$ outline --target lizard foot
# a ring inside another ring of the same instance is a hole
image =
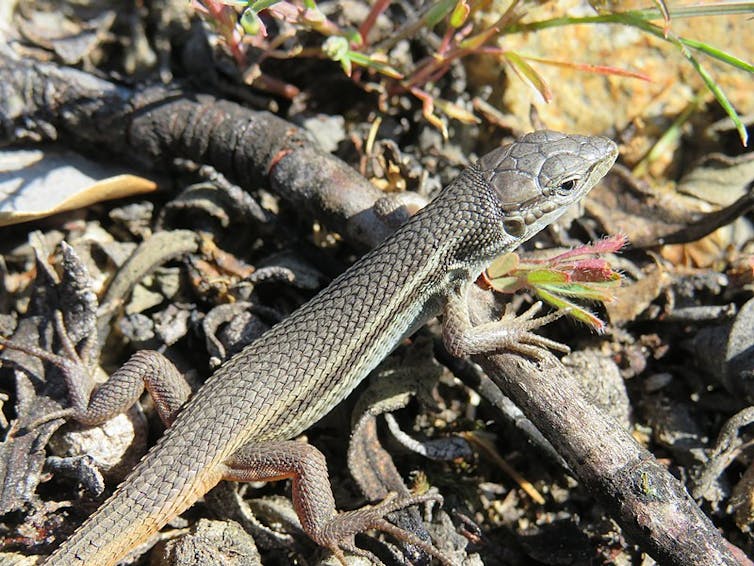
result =
[[[0,346],[5,349],[18,351],[54,365],[61,371],[69,383],[81,383],[82,388],[86,387],[90,380],[87,353],[92,346],[87,339],[85,346],[85,352],[83,356],[79,355],[64,325],[62,311],[56,310],[54,314],[54,324],[55,332],[61,343],[64,355],[59,355],[32,344],[26,344],[0,336]],[[51,412],[39,417],[22,427],[27,430],[32,430],[50,421],[61,418],[76,417],[79,409],[75,407],[70,407]]]
[[[175,416],[191,393],[190,388],[181,374],[167,358],[155,351],[143,350],[137,352],[102,384],[95,388],[93,377],[96,361],[96,333],[92,333],[84,342],[80,354],[70,337],[64,323],[62,311],[54,312],[55,329],[62,351],[60,355],[35,346],[0,337],[0,347],[19,351],[54,365],[61,371],[67,385],[70,407],[47,413],[26,424],[23,428],[31,430],[49,421],[71,417],[83,425],[90,426],[99,425],[127,410],[137,401],[146,386],[155,403],[160,418],[168,425],[174,420]]]
[[[566,315],[570,309],[558,310],[543,316],[535,317],[542,310],[542,301],[537,301],[521,315],[516,315],[511,304],[507,304],[503,315],[499,321],[492,324],[503,325],[506,331],[504,336],[498,336],[498,349],[519,353],[539,361],[542,357],[542,350],[550,349],[570,354],[570,348],[566,345],[539,335],[531,331],[550,323]]]
[[[423,550],[446,566],[453,566],[453,562],[450,557],[414,534],[396,526],[388,522],[383,516],[408,506],[431,501],[441,503],[443,497],[433,494],[399,497],[395,493],[391,493],[379,504],[372,506],[366,506],[359,509],[340,513],[327,523],[321,531],[313,538],[321,545],[329,549],[342,564],[346,565],[344,550],[366,558],[377,564],[381,564],[380,560],[370,552],[359,548],[355,544],[355,535],[370,529],[378,530],[391,535],[396,539],[415,546]]]
[[[537,334],[532,331],[565,315],[569,311],[564,309],[540,317],[536,317],[542,307],[542,302],[535,303],[521,315],[516,315],[510,303],[506,307],[505,311],[500,320],[484,323],[476,326],[472,326],[466,304],[461,299],[451,297],[446,306],[443,328],[443,336],[445,344],[451,354],[458,357],[506,352],[517,353],[541,362],[545,351],[552,349],[567,353],[571,350],[565,345]]]

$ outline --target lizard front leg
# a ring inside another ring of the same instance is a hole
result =
[[[419,547],[448,566],[452,566],[453,561],[442,552],[413,534],[390,523],[385,519],[385,515],[405,507],[429,501],[441,501],[440,496],[431,494],[402,496],[390,495],[377,505],[363,507],[354,511],[337,512],[329,480],[325,457],[319,450],[307,443],[294,441],[268,441],[248,444],[239,450],[225,462],[224,479],[234,481],[271,481],[290,478],[292,482],[292,496],[294,507],[304,530],[315,542],[328,549],[345,565],[344,551],[363,556],[380,563],[376,557],[355,545],[355,535],[371,529],[383,531],[402,541]]]
[[[510,302],[506,307],[505,312],[500,320],[474,326],[471,321],[467,296],[472,284],[465,284],[449,293],[445,298],[443,325],[443,341],[449,352],[456,357],[462,357],[506,351],[518,353],[537,360],[541,358],[543,349],[553,349],[567,353],[571,350],[565,345],[541,336],[531,331],[563,316],[568,311],[558,311],[536,318],[543,304],[539,301],[518,317],[513,311]]]

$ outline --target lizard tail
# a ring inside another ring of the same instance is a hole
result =
[[[110,498],[50,556],[42,563],[46,566],[113,566],[130,551],[147,540],[169,521],[189,507],[200,497],[220,481],[222,467],[211,462],[195,462],[191,468],[175,465],[176,459],[165,461],[164,454],[157,451],[154,447]]]

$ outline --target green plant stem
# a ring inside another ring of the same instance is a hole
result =
[[[706,5],[698,5],[680,6],[669,9],[670,17],[675,19],[695,17],[704,17],[741,14],[751,14],[754,9],[754,2],[728,2]],[[659,19],[663,17],[658,9],[646,9],[632,12],[645,19]]]
[[[636,27],[661,39],[675,44],[679,43],[702,51],[712,57],[749,72],[754,72],[754,66],[720,50],[712,48],[703,42],[674,36],[665,37],[663,28],[648,21],[643,17],[640,12],[619,13],[580,17],[563,17],[527,23],[515,23],[507,26],[502,30],[502,34],[528,32],[569,25],[588,24],[600,24],[609,23]]]
[[[519,33],[540,30],[567,25],[609,23],[634,27],[653,35],[678,47],[683,55],[687,58],[721,106],[733,122],[743,145],[747,145],[748,137],[746,129],[732,105],[723,91],[697,59],[689,51],[689,47],[701,51],[711,57],[748,72],[754,72],[754,66],[727,53],[702,42],[682,38],[670,33],[666,34],[664,29],[646,20],[652,16],[661,17],[658,10],[646,10],[581,17],[562,17],[528,23],[516,23],[505,27],[501,33]],[[754,3],[738,3],[730,6],[731,11],[722,11],[726,6],[713,6],[716,15],[721,14],[742,13],[745,5],[749,7],[749,13],[754,7]],[[704,6],[695,6],[693,15],[709,15],[713,12],[703,13]],[[671,12],[671,17],[678,17],[678,12]]]
[[[647,154],[633,169],[632,173],[637,176],[643,176],[647,171],[652,163],[661,155],[677,140],[681,137],[681,128],[698,108],[701,101],[698,95],[692,101],[674,121],[671,125],[656,142]]]

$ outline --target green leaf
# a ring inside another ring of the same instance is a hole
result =
[[[548,303],[560,310],[565,309],[570,309],[567,316],[574,318],[586,324],[599,332],[603,332],[605,327],[605,323],[590,311],[576,304],[557,296],[551,294],[546,291],[540,289],[536,289],[538,296]]]
[[[489,278],[493,279],[508,275],[518,269],[520,261],[518,254],[512,252],[497,257],[492,262],[486,271]]]
[[[611,290],[616,286],[611,282],[610,284],[596,283],[583,284],[579,283],[573,283],[561,285],[535,285],[535,290],[539,292],[542,288],[550,292],[559,296],[564,296],[586,300],[605,302],[609,302],[614,299]]]
[[[362,37],[358,29],[353,28],[349,28],[344,31],[344,35],[351,45],[356,46],[362,46],[364,42]]]
[[[519,290],[524,286],[522,279],[519,277],[512,276],[510,277],[500,277],[490,281],[490,285],[495,291],[508,294],[514,293]]]
[[[571,279],[569,275],[563,272],[547,269],[536,269],[528,272],[526,279],[532,285],[565,285],[570,283]]]
[[[685,38],[679,38],[679,41],[688,46],[698,50],[716,59],[750,73],[754,73],[754,65],[746,61],[740,59],[731,54],[702,42],[696,40]]]
[[[240,23],[246,34],[253,35],[257,35],[262,28],[262,23],[256,11],[252,8],[246,8],[243,12],[240,19]]]
[[[540,93],[544,100],[549,103],[552,99],[552,93],[545,81],[521,56],[514,52],[509,51],[505,53],[505,59],[510,63],[511,67],[516,73],[520,77],[527,82]]]
[[[442,1],[434,3],[434,5],[426,12],[422,18],[422,20],[428,28],[432,28],[440,22],[455,6],[457,0],[442,0]]]
[[[466,0],[459,0],[456,4],[450,16],[449,21],[449,25],[454,28],[458,28],[462,26],[465,22],[470,12],[470,8]]]
[[[257,0],[250,4],[251,9],[258,13],[259,12],[276,4],[280,1],[278,0]]]
[[[493,37],[499,33],[499,29],[496,27],[491,27],[479,33],[467,38],[460,42],[459,46],[463,49],[474,51],[479,49]]]
[[[349,48],[349,42],[345,37],[339,36],[330,36],[322,45],[322,51],[327,57],[335,61],[340,61],[348,56]]]
[[[705,83],[707,87],[713,94],[718,102],[728,115],[735,125],[742,143],[745,148],[748,142],[748,134],[746,128],[740,119],[737,113],[723,91],[695,57],[684,47],[682,51]]]
[[[398,80],[405,77],[397,70],[386,63],[377,60],[365,54],[350,50],[348,52],[348,56],[351,62],[358,65],[372,69],[384,75]]]

